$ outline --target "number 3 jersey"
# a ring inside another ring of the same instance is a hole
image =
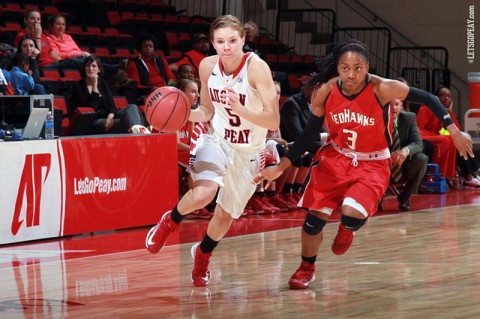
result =
[[[250,148],[255,149],[259,149],[264,146],[266,137],[267,129],[261,127],[250,122],[233,112],[227,101],[221,98],[221,94],[225,92],[225,87],[232,87],[239,95],[240,104],[256,112],[263,112],[263,107],[258,91],[250,86],[248,79],[248,74],[247,70],[249,61],[255,54],[250,52],[245,54],[241,63],[235,72],[229,76],[225,74],[220,58],[214,67],[208,81],[208,89],[211,100],[215,108],[215,112],[212,121],[213,130],[223,138],[231,147],[245,149]]]
[[[342,95],[340,79],[336,84],[327,98],[325,104],[325,114],[330,136],[330,140],[343,149],[349,149],[358,152],[374,152],[388,148],[391,138],[388,128],[391,120],[390,116],[389,107],[383,107],[380,103],[374,92],[372,84],[368,78],[367,84],[359,93],[353,96]]]

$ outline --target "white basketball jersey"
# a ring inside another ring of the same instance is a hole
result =
[[[208,81],[208,89],[211,100],[215,108],[215,112],[212,121],[213,130],[223,138],[232,148],[248,148],[259,149],[264,146],[266,137],[267,129],[258,126],[250,122],[234,113],[226,102],[220,98],[220,94],[224,92],[226,87],[232,87],[240,96],[240,100],[241,104],[252,110],[258,112],[263,111],[263,106],[260,99],[258,91],[249,85],[247,70],[249,61],[254,54],[250,52],[245,54],[241,64],[236,71],[232,75],[228,76],[224,73],[220,58],[213,69]]]

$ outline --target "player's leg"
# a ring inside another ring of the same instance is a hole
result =
[[[196,154],[195,161],[189,169],[191,175],[194,182],[194,187],[187,192],[173,209],[165,213],[159,223],[152,228],[147,235],[146,242],[147,250],[152,253],[158,253],[165,243],[169,235],[175,231],[180,223],[186,215],[198,209],[206,206],[215,196],[218,186],[223,184],[222,178],[226,171],[226,157],[221,148],[211,140],[207,136],[198,148]]]
[[[301,256],[302,260],[299,267],[289,280],[289,285],[291,289],[306,289],[309,285],[315,281],[315,264],[318,251],[323,240],[323,229],[332,210],[327,208],[320,211],[310,211],[305,218],[301,233],[302,252]]]
[[[257,187],[251,181],[253,177],[257,174],[260,168],[260,155],[256,153],[248,154],[237,153],[232,149],[231,164],[226,167],[226,171],[223,180],[223,187],[219,189],[214,215],[210,221],[208,226],[206,235],[200,243],[193,246],[191,252],[194,259],[194,267],[192,273],[192,281],[195,287],[202,287],[207,285],[210,280],[210,272],[209,268],[210,258],[213,251],[229,229],[233,221],[241,216],[248,201]]]
[[[332,252],[337,255],[342,255],[349,249],[353,242],[355,234],[366,222],[367,218],[377,211],[378,204],[388,186],[390,173],[389,160],[382,160],[380,161],[359,161],[358,166],[352,169],[353,171],[348,175],[352,176],[342,204],[341,211],[342,217],[337,234],[332,245]]]

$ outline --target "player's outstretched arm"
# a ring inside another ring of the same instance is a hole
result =
[[[463,158],[467,159],[469,155],[474,158],[472,147],[473,147],[473,143],[470,137],[459,130],[454,123],[445,107],[441,103],[438,98],[430,93],[420,89],[410,87],[398,81],[383,79],[376,77],[375,81],[378,81],[378,88],[376,93],[378,93],[382,102],[386,101],[386,102],[390,101],[394,98],[397,98],[403,101],[422,104],[427,106],[432,111],[436,117],[440,119],[444,127],[449,131],[453,141],[459,153]]]

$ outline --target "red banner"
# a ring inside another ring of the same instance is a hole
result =
[[[141,226],[157,223],[163,212],[172,208],[178,199],[177,151],[175,134],[154,134],[141,136],[129,135],[110,137],[91,137],[53,141],[30,141],[2,143],[0,147],[4,155],[0,160],[0,199],[2,203],[0,210],[0,244],[60,236]]]

